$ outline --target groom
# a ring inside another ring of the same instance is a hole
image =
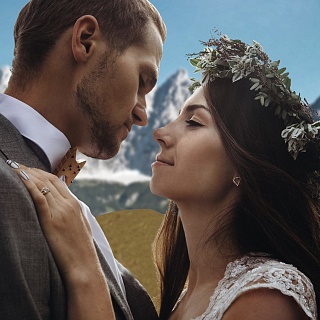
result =
[[[15,44],[12,74],[6,93],[0,96],[0,272],[0,319],[67,319],[66,293],[55,263],[40,228],[32,200],[17,176],[5,162],[9,159],[33,167],[53,172],[70,147],[76,147],[83,153],[96,159],[108,159],[116,155],[122,142],[130,132],[132,125],[145,126],[147,122],[145,95],[155,86],[166,32],[164,24],[157,10],[146,0],[31,0],[21,11],[15,25],[14,34]],[[106,239],[86,205],[81,203],[82,208],[91,225],[99,257],[108,282],[117,319],[156,319],[157,315],[150,299],[142,287],[129,272],[116,262]]]

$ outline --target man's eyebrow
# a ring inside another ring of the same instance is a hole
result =
[[[185,112],[190,112],[188,113],[195,111],[197,109],[203,109],[209,112],[210,112],[210,109],[207,107],[203,105],[199,104],[191,104],[193,105],[188,105],[182,109],[180,110],[179,111],[179,115],[182,111]]]

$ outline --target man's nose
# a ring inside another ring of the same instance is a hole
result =
[[[133,123],[138,126],[146,126],[148,122],[148,119],[146,109],[146,103],[145,98],[140,98],[138,103],[134,108],[132,113],[133,115]]]

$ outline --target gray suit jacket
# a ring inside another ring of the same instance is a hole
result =
[[[0,318],[5,320],[22,319],[30,320],[43,319],[62,320],[67,318],[67,306],[66,293],[60,275],[42,232],[39,224],[33,202],[22,182],[5,162],[6,158],[4,154],[10,159],[31,167],[35,167],[48,170],[48,159],[37,147],[22,137],[13,125],[4,117],[0,113],[0,149],[3,153],[0,153],[0,296]],[[99,248],[96,246],[99,258],[108,282],[117,319],[136,319],[147,320],[158,319],[157,315],[151,300],[141,285],[123,266],[119,265],[126,289],[127,300],[123,295],[121,290]]]

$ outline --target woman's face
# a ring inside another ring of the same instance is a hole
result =
[[[152,165],[152,176],[150,188],[153,193],[170,199],[178,203],[199,201],[214,204],[223,200],[230,196],[234,191],[235,186],[232,181],[236,173],[234,168],[227,156],[214,120],[213,120],[202,88],[200,88],[186,101],[177,119],[165,126],[154,131],[154,139],[160,144],[160,151],[156,157],[156,161]]]

